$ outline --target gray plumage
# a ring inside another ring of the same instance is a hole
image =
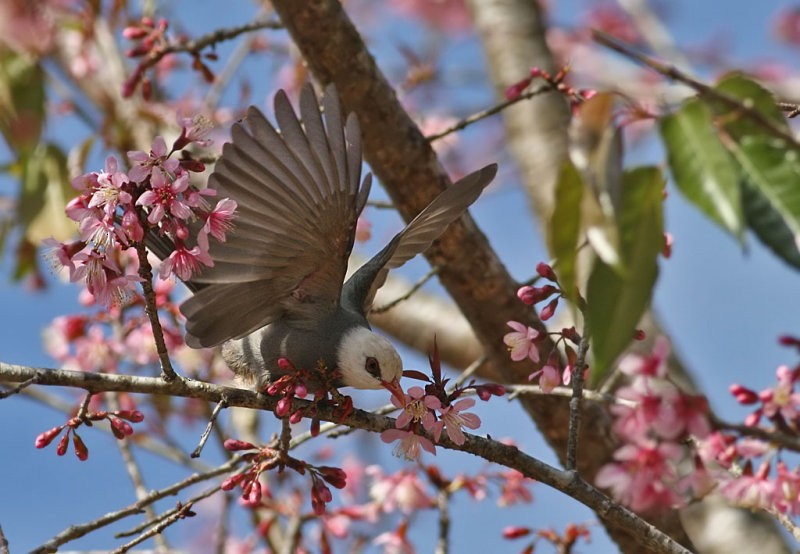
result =
[[[398,354],[387,340],[371,332],[366,316],[375,293],[389,272],[426,249],[480,194],[496,173],[495,163],[471,174],[444,191],[382,250],[344,282],[348,259],[354,242],[356,222],[370,193],[371,175],[361,180],[361,141],[358,123],[353,113],[344,120],[336,91],[329,86],[324,97],[324,122],[313,90],[309,85],[301,91],[299,120],[283,90],[274,97],[278,132],[257,108],[251,106],[244,121],[233,126],[231,143],[226,144],[208,183],[223,197],[230,197],[239,204],[226,243],[212,242],[210,253],[215,265],[193,278],[195,294],[180,307],[187,320],[186,343],[193,347],[207,347],[223,344],[222,355],[232,370],[262,386],[281,374],[276,359],[286,356],[296,367],[314,371],[320,364],[341,374],[337,384],[365,388],[379,388],[382,381],[398,380],[403,369]]]

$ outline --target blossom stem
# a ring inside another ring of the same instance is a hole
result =
[[[223,396],[222,400],[216,405],[210,417],[206,428],[201,436],[198,446],[195,449],[191,454],[191,458],[198,458],[213,429],[216,420],[221,410],[227,407],[227,398]]]
[[[437,505],[439,513],[439,530],[435,554],[447,554],[449,551],[449,535],[450,523],[449,508],[450,492],[445,488],[441,488],[437,495]]]
[[[160,361],[162,376],[165,381],[169,382],[174,381],[178,376],[172,367],[164,339],[163,331],[158,316],[154,290],[152,286],[152,268],[147,258],[147,251],[144,243],[136,243],[136,248],[139,264],[139,275],[142,279],[142,286],[144,294],[145,304],[145,310],[151,325],[158,355]]]
[[[572,386],[572,396],[570,402],[569,426],[568,433],[566,470],[571,471],[577,469],[577,444],[579,432],[583,393],[585,362],[589,344],[588,328],[585,328],[578,350],[576,362],[572,370],[571,382]]]

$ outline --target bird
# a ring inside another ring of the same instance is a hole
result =
[[[249,107],[243,120],[232,126],[231,141],[225,144],[207,183],[222,197],[234,199],[238,205],[226,242],[212,242],[208,250],[214,264],[191,278],[194,293],[179,307],[186,319],[185,343],[194,348],[221,346],[222,358],[234,373],[260,390],[287,373],[285,360],[312,373],[311,381],[361,389],[377,389],[399,381],[403,370],[401,358],[390,341],[372,330],[367,318],[376,290],[382,285],[389,270],[396,268],[428,248],[454,220],[460,217],[495,177],[497,164],[489,164],[448,187],[380,250],[345,281],[349,256],[354,244],[357,220],[366,204],[372,181],[371,173],[362,178],[362,149],[360,129],[355,113],[344,116],[335,86],[326,86],[321,108],[312,84],[301,88],[298,118],[285,91],[279,90],[274,97],[275,127],[256,106]]]

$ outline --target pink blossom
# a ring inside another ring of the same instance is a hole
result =
[[[684,451],[679,444],[666,442],[658,444],[653,441],[635,445],[626,445],[617,450],[614,455],[616,462],[607,464],[600,469],[595,479],[596,485],[603,488],[609,488],[614,498],[635,511],[640,512],[655,509],[669,509],[680,503],[680,499],[673,490],[676,479],[674,465],[682,459]]]
[[[397,407],[402,409],[402,411],[396,420],[396,427],[399,429],[407,427],[412,422],[421,422],[426,431],[431,429],[435,421],[434,415],[431,411],[433,408],[432,402],[439,400],[432,396],[426,396],[424,389],[418,386],[414,386],[409,389],[402,402],[393,394],[391,398],[392,403]]]
[[[744,475],[731,478],[723,482],[719,489],[720,494],[736,505],[747,508],[767,508],[771,506],[773,496],[775,492],[775,483],[767,478],[769,471],[769,462],[764,462],[755,474],[746,470]]]
[[[374,465],[366,468],[366,473],[372,480],[369,492],[370,497],[384,512],[388,513],[398,510],[404,514],[409,515],[423,509],[434,507],[435,501],[426,488],[417,471],[413,470],[400,470],[386,476],[379,466]]]
[[[93,188],[91,198],[88,204],[88,208],[102,207],[107,216],[113,216],[118,205],[123,204],[130,204],[132,199],[130,193],[124,190],[123,186],[129,182],[128,176],[118,168],[118,162],[114,156],[108,156],[105,162],[105,170],[96,174],[96,186]]]
[[[173,181],[161,171],[155,170],[151,177],[152,189],[144,192],[135,204],[151,208],[147,219],[150,224],[158,224],[168,212],[180,220],[187,220],[192,214],[191,208],[180,195],[189,187],[188,173],[183,173]]]
[[[203,230],[208,233],[223,243],[226,239],[226,233],[231,230],[233,226],[232,221],[237,204],[234,200],[226,198],[219,201],[215,207],[208,215]]]
[[[535,329],[516,321],[508,321],[507,325],[515,331],[504,335],[504,343],[508,348],[512,361],[520,361],[529,358],[534,362],[539,362],[539,353],[535,341],[540,337],[540,333]]]
[[[667,368],[666,364],[670,351],[669,341],[664,336],[659,336],[655,341],[652,354],[648,356],[642,356],[633,354],[625,356],[619,363],[619,369],[624,373],[631,376],[646,377],[665,377]]]
[[[549,364],[544,366],[540,370],[533,372],[528,378],[530,382],[538,376],[540,381],[538,383],[543,393],[550,393],[557,386],[561,383],[561,376],[558,369],[552,365]]]
[[[449,406],[443,407],[439,399],[430,395],[431,402],[427,405],[440,412],[440,419],[433,424],[432,432],[437,443],[439,442],[443,428],[446,428],[448,437],[456,444],[463,445],[466,439],[462,429],[464,427],[475,430],[480,426],[481,422],[480,418],[476,415],[471,413],[463,413],[463,410],[468,409],[475,405],[475,400],[471,398],[465,398],[457,401]]]
[[[783,461],[776,462],[776,471],[777,475],[774,484],[774,490],[772,503],[777,507],[780,512],[789,514],[796,517],[800,512],[800,471],[796,468],[791,472]]]
[[[394,449],[393,454],[398,457],[402,457],[410,461],[415,461],[419,459],[421,454],[422,449],[434,455],[436,454],[434,445],[430,440],[425,437],[416,434],[410,431],[402,429],[389,429],[381,432],[381,439],[386,443],[390,443],[395,441],[399,441]]]
[[[373,540],[373,544],[383,547],[383,554],[415,554],[415,550],[413,546],[408,540],[406,533],[406,524],[402,523],[399,528],[393,531],[388,531],[379,535]]]
[[[177,246],[167,259],[163,261],[159,269],[159,275],[162,279],[166,279],[172,272],[179,278],[184,281],[188,280],[201,269],[202,265],[213,267],[213,260],[206,250],[197,245],[188,251],[184,246]]]
[[[502,507],[514,505],[518,503],[529,503],[533,501],[533,496],[528,487],[535,481],[525,476],[519,471],[512,469],[508,469],[496,474],[502,480],[501,489],[501,493],[497,503]]]
[[[763,404],[763,413],[768,417],[774,417],[779,414],[787,421],[792,421],[796,419],[800,410],[800,393],[793,392],[794,384],[797,378],[796,372],[791,370],[788,366],[784,365],[777,368],[776,372],[778,379],[778,385],[771,389],[766,389],[759,393],[759,397]]]

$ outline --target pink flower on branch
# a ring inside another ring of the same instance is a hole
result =
[[[504,335],[504,343],[508,348],[512,361],[521,361],[528,358],[535,362],[539,362],[539,353],[535,341],[539,339],[542,335],[535,329],[516,321],[508,321],[507,325],[515,331]]]

